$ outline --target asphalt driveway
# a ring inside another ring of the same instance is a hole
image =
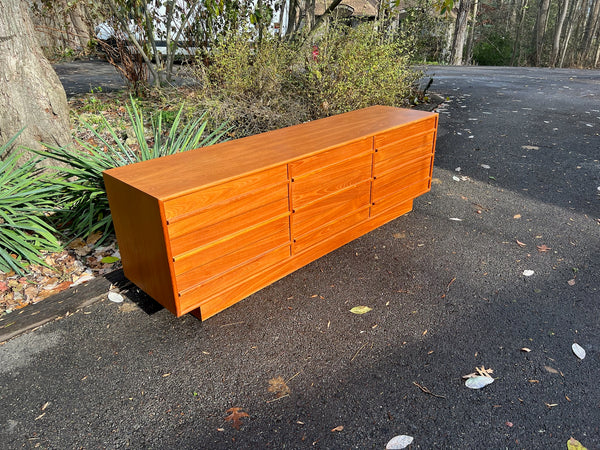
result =
[[[396,434],[415,437],[411,448],[491,448],[560,449],[572,435],[589,449],[600,448],[600,160],[600,71],[434,67],[433,91],[448,99],[441,109],[432,191],[416,200],[413,211],[301,269],[202,323],[192,317],[176,318],[130,285],[121,283],[126,302],[119,304],[104,299],[0,345],[0,440],[3,448],[265,448],[382,449]],[[493,369],[494,382],[480,390],[466,389],[462,376],[483,367]],[[225,419],[234,407],[249,415],[238,419],[239,430]],[[373,309],[362,316],[348,310],[362,304]],[[576,342],[587,352],[582,361],[571,350]]]

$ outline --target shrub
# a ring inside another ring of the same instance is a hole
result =
[[[48,174],[44,175],[36,167],[38,160],[33,159],[19,165],[19,157],[18,153],[13,153],[0,163],[0,271],[7,272],[13,270],[22,275],[27,269],[28,263],[45,264],[40,255],[41,251],[61,251],[61,246],[56,237],[56,230],[47,223],[45,216],[54,210],[54,200],[60,186],[51,180]],[[11,148],[19,133],[0,147],[0,158]]]
[[[329,28],[315,44],[318,49],[318,56],[306,55],[306,88],[310,102],[313,116],[320,117],[349,111],[377,104],[398,106],[404,104],[413,84],[420,75],[409,67],[409,52],[400,39],[389,39],[377,30],[373,23],[363,23],[356,28],[334,23]]]
[[[83,126],[89,131],[95,140],[94,144],[82,139],[77,139],[80,148],[76,149],[46,145],[46,150],[37,152],[43,156],[64,163],[68,167],[57,167],[64,177],[60,202],[63,209],[55,216],[60,222],[60,226],[69,236],[85,238],[98,230],[104,235],[98,244],[112,232],[112,220],[102,175],[103,170],[164,156],[216,143],[226,131],[223,126],[204,136],[207,123],[204,115],[188,124],[181,124],[183,105],[179,110],[167,132],[163,127],[163,113],[159,112],[152,118],[150,139],[146,137],[144,117],[133,98],[127,110],[135,138],[132,144],[122,138],[115,128],[102,116],[102,122],[98,127],[102,133],[88,123],[83,122]]]
[[[492,33],[487,36],[484,36],[479,42],[475,44],[473,51],[473,58],[476,63],[480,65],[493,66],[501,66],[510,64],[512,52],[512,41],[508,38],[498,33]]]

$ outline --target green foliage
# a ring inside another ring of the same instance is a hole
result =
[[[169,155],[216,143],[226,131],[222,126],[205,136],[207,121],[204,114],[190,123],[182,124],[183,105],[167,131],[163,126],[163,112],[158,112],[152,119],[150,136],[146,135],[143,113],[135,101],[131,98],[131,106],[126,107],[134,136],[133,143],[123,139],[118,131],[102,116],[101,133],[89,123],[83,122],[83,125],[96,141],[94,145],[83,139],[77,139],[80,148],[76,149],[46,145],[46,150],[37,152],[41,155],[63,163],[67,167],[57,167],[64,175],[61,202],[64,208],[57,216],[65,230],[74,237],[85,237],[100,230],[105,238],[112,230],[112,220],[102,176],[102,171],[116,167]]]
[[[0,271],[7,272],[11,270],[21,274],[27,270],[28,263],[44,264],[39,252],[46,251],[60,251],[61,246],[56,237],[56,231],[45,221],[45,216],[54,210],[54,199],[60,186],[52,182],[48,175],[43,175],[36,167],[38,160],[30,160],[19,165],[19,157],[18,153],[13,153],[5,159],[0,161]],[[4,145],[0,146],[0,158],[11,148],[20,132]]]
[[[501,66],[510,64],[512,52],[512,41],[505,36],[496,32],[492,32],[476,43],[473,49],[473,58],[476,63],[480,65],[491,66]]]
[[[409,67],[409,53],[407,48],[408,40],[389,39],[377,32],[377,27],[370,23],[364,23],[356,27],[349,27],[339,24],[332,25],[316,43],[318,50],[318,57],[311,54],[307,56],[306,73],[306,90],[309,96],[313,116],[319,117],[336,114],[377,104],[384,105],[402,105],[419,75]]]

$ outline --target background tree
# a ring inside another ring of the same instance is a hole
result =
[[[0,85],[0,145],[6,142],[21,129],[25,128],[17,143],[33,148],[39,148],[40,141],[64,147],[71,139],[68,106],[64,89],[52,67],[43,54],[37,41],[28,9],[28,2],[17,0],[0,0]]]

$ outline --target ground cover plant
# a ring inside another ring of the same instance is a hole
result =
[[[36,167],[38,161],[34,159],[24,163],[20,162],[20,155],[16,151],[4,160],[0,160],[0,271],[22,274],[30,262],[45,264],[39,253],[46,251],[58,251],[61,247],[60,243],[56,236],[56,231],[48,222],[47,215],[54,212],[54,200],[58,192],[58,187],[49,176]],[[19,134],[0,147],[0,158],[12,147]]]

